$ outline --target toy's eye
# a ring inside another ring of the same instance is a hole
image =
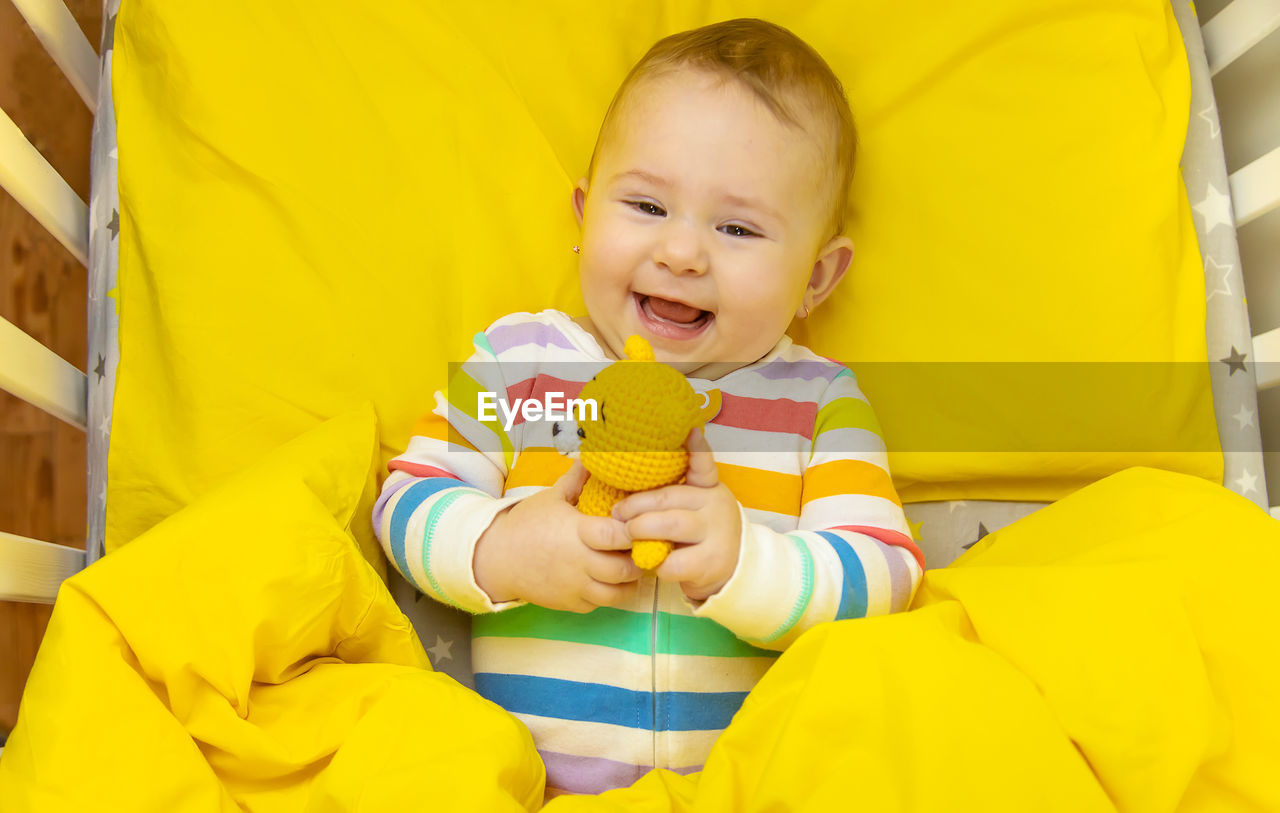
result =
[[[585,439],[586,435],[584,428],[579,427],[577,430],[577,435],[581,438]]]

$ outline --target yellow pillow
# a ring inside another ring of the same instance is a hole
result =
[[[568,203],[572,185],[584,172],[600,118],[623,74],[655,39],[670,32],[733,16],[761,16],[790,27],[825,55],[846,83],[863,140],[850,231],[859,247],[847,280],[802,338],[823,354],[847,361],[1204,361],[1203,286],[1177,165],[1189,106],[1187,72],[1175,22],[1163,0],[956,3],[825,0],[662,5],[588,2],[479,4],[384,0],[353,13],[350,3],[318,0],[305,7],[231,0],[211,16],[204,7],[153,0],[129,0],[117,21],[113,81],[119,129],[121,355],[109,466],[108,545],[127,541],[276,444],[368,398],[381,418],[383,460],[403,449],[413,423],[476,331],[507,311],[580,308],[572,246],[579,232]],[[1045,452],[938,449],[911,433],[936,424],[941,403],[957,425],[1003,428],[1021,411],[996,397],[970,404],[975,386],[917,395],[914,375],[865,376],[890,444],[917,452],[892,460],[904,498],[1056,497],[1121,465],[1151,459]],[[1206,380],[1147,415],[1167,467],[1220,477]],[[1090,397],[1068,412],[1090,438],[1108,425]]]
[[[1221,481],[1222,467],[1206,361],[1203,271],[1179,169],[1189,110],[1189,75],[1178,25],[1167,0],[964,4],[910,0],[904,3],[860,3],[853,28],[830,16],[813,32],[816,47],[845,42],[843,79],[860,125],[861,157],[852,192],[855,263],[829,307],[797,338],[853,366],[883,425],[895,480],[905,501],[954,498],[1051,500],[1129,465],[1149,465]]]

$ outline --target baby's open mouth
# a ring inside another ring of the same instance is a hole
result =
[[[655,333],[673,338],[687,338],[700,332],[714,318],[713,314],[682,302],[646,295],[636,294],[639,310],[650,328]]]

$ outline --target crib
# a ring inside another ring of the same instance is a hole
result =
[[[1198,9],[1205,64],[1192,66],[1193,83],[1212,77],[1211,93],[1194,97],[1190,121],[1212,135],[1207,150],[1216,157],[1198,190],[1187,188],[1204,256],[1206,294],[1210,315],[1239,294],[1241,283],[1254,292],[1243,325],[1254,324],[1249,341],[1220,352],[1211,342],[1209,360],[1214,367],[1215,407],[1236,411],[1217,415],[1218,429],[1259,425],[1261,445],[1227,448],[1222,484],[1261,504],[1273,518],[1280,519],[1280,399],[1280,260],[1280,244],[1275,240],[1280,206],[1280,131],[1274,112],[1278,103],[1274,66],[1280,43],[1280,3],[1275,0],[1203,1]],[[104,485],[109,432],[112,381],[69,363],[7,321],[0,318],[0,387],[87,434],[91,479]],[[80,199],[6,115],[0,123],[0,184],[87,268],[106,261],[117,224],[105,189],[94,189],[104,200],[93,209]],[[91,489],[86,550],[82,551],[0,531],[0,600],[53,604],[62,582],[103,555],[105,486]],[[100,87],[108,56],[98,56],[60,0],[13,0],[17,8],[98,121],[94,140],[113,125],[109,88]],[[90,361],[109,355],[110,273],[104,265],[91,272]],[[957,512],[955,504],[921,502],[908,517],[927,522]],[[1250,378],[1247,397],[1226,407],[1215,389],[1223,379],[1234,384]],[[943,565],[977,539],[948,539],[930,565]],[[105,0],[106,44],[110,41],[118,1]],[[998,522],[1010,522],[1033,509],[1011,506]],[[414,602],[400,593],[401,606],[413,617]],[[979,539],[994,528],[977,522]],[[1215,172],[1225,175],[1225,184],[1214,186]],[[1199,44],[1187,45],[1194,64]],[[1226,176],[1223,166],[1239,167]]]

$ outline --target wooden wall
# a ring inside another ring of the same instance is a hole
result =
[[[81,432],[0,391],[0,530],[82,548],[86,534],[85,439]],[[87,359],[86,270],[7,194],[0,190],[0,314],[83,370]],[[92,116],[10,2],[0,2],[0,106],[85,201],[89,195],[89,152]],[[15,723],[20,695],[52,607],[0,602],[0,734],[7,733]],[[101,9],[99,0],[67,0],[67,4],[95,49],[100,41]]]

